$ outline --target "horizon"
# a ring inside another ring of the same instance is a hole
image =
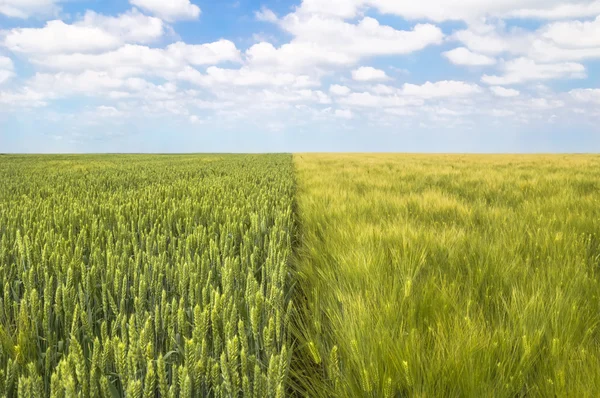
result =
[[[213,155],[280,155],[284,154],[293,155],[324,155],[329,154],[352,155],[414,155],[433,156],[437,155],[460,156],[566,156],[593,156],[600,155],[598,152],[403,152],[387,151],[359,152],[328,151],[324,152],[317,151],[297,152],[287,152],[282,152],[45,152],[14,152],[0,153],[0,156],[101,156],[112,155],[143,156],[147,155],[158,156],[175,156],[179,155],[183,156],[196,155],[200,156]]]
[[[29,0],[6,0],[0,4],[0,153],[22,154],[389,153],[446,154],[600,154],[600,3],[593,0],[522,1],[517,5],[511,0],[476,2],[460,0],[451,5],[435,0],[404,4],[388,0],[225,0],[174,0],[167,4],[154,0]]]

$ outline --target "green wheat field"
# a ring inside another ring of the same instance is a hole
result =
[[[454,155],[330,154],[216,155],[0,155],[0,397],[185,397],[600,397],[600,155]]]

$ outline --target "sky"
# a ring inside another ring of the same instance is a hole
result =
[[[557,152],[600,152],[600,0],[236,0],[0,0],[0,153],[174,152],[480,152],[484,153]]]

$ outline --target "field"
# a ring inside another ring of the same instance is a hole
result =
[[[288,268],[294,226],[292,212],[294,185],[290,155],[264,156],[207,156],[171,157],[162,156],[0,157],[0,279],[3,288],[0,303],[0,396],[105,397],[167,397],[228,396],[283,397],[291,352],[286,325],[290,318],[291,283]]]
[[[340,397],[596,397],[600,392],[600,156],[298,155],[172,155],[0,156],[0,397]]]
[[[437,397],[599,396],[600,389],[600,157],[572,156],[509,157],[505,156],[296,155],[301,242],[298,252],[298,278],[306,299],[301,335],[306,384],[301,387],[309,396],[370,397],[420,396]]]

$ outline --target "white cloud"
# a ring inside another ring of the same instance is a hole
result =
[[[578,21],[559,22],[551,24],[541,30],[541,36],[552,41],[560,46],[577,48],[596,47],[600,47],[600,15],[595,20],[582,22]]]
[[[556,19],[577,18],[594,16],[600,13],[600,2],[596,0],[562,1],[556,1],[549,2],[549,8],[539,7],[544,3],[539,3],[537,7],[528,8],[524,7],[516,9],[506,15],[512,17],[525,18]]]
[[[409,116],[413,116],[417,113],[416,112],[412,110],[403,108],[388,108],[384,110],[385,113],[396,116],[403,116],[401,117]]]
[[[517,43],[512,42],[512,36],[494,26],[482,24],[473,24],[467,29],[458,31],[452,34],[451,39],[461,42],[470,50],[477,53],[491,55],[496,55],[510,50],[515,48]]]
[[[267,88],[261,88],[257,90],[246,90],[249,88],[239,86],[227,91],[216,92],[220,101],[237,104],[238,108],[242,109],[246,112],[252,112],[252,110],[260,109],[269,113],[274,109],[286,109],[290,107],[290,104],[311,104],[312,106],[327,105],[332,103],[331,99],[327,94],[320,90],[315,90],[303,88],[296,88],[284,86],[274,86]]]
[[[191,3],[190,0],[130,0],[130,3],[152,13],[157,16],[167,21],[172,22],[179,20],[190,20],[197,19],[201,13],[201,9],[197,6]]]
[[[357,59],[361,57],[379,55],[408,54],[422,49],[430,45],[441,43],[444,36],[439,28],[430,24],[417,24],[411,31],[400,31],[389,26],[381,25],[375,18],[365,17],[356,24],[348,23],[341,20],[314,15],[306,17],[292,13],[283,18],[281,25],[284,29],[295,36],[298,41],[318,44],[324,50],[338,52],[352,56]]]
[[[531,108],[539,110],[546,110],[559,108],[564,106],[565,102],[561,100],[552,99],[544,98],[534,98],[527,101],[527,105]]]
[[[239,69],[226,69],[213,66],[207,68],[205,75],[194,69],[188,68],[176,76],[180,79],[188,81],[195,84],[208,87],[223,86],[262,87],[260,86],[284,86],[296,88],[300,88],[314,86],[319,84],[310,79],[308,75],[299,75],[287,72],[281,73],[272,73],[265,71],[243,67]]]
[[[13,62],[11,58],[3,56],[0,56],[0,69],[11,70],[15,69],[14,68]]]
[[[371,67],[361,67],[352,71],[352,76],[353,80],[364,82],[372,81],[385,80],[389,79],[385,71]]]
[[[202,122],[202,120],[196,115],[191,115],[189,118],[190,123],[195,124],[201,124]]]
[[[0,104],[5,104],[9,107],[37,107],[44,106],[48,103],[46,101],[47,97],[43,94],[29,88],[25,88],[17,92],[10,92],[0,91]],[[5,109],[0,108],[0,112]]]
[[[1,85],[9,80],[15,76],[14,72],[10,70],[6,70],[0,69],[0,85]]]
[[[303,14],[308,15],[316,14],[321,15],[338,17],[346,19],[355,17],[357,14],[358,8],[362,6],[364,2],[355,0],[330,0],[326,1],[318,0],[303,0],[301,4],[297,9],[297,13],[301,15]]]
[[[497,86],[492,86],[491,88],[490,86],[490,91],[496,96],[506,98],[515,97],[520,95],[520,91],[513,89],[508,89],[503,87]]]
[[[119,38],[97,27],[88,27],[69,25],[59,20],[49,21],[44,28],[39,29],[35,28],[15,29],[9,32],[5,39],[5,44],[10,50],[15,52],[36,53],[71,52],[92,51],[105,50],[117,47],[120,43]],[[70,39],[65,40],[66,36]]]
[[[473,95],[482,92],[481,87],[475,84],[466,83],[461,81],[439,81],[434,83],[430,82],[427,82],[422,85],[404,84],[402,90],[403,94],[416,97],[429,99],[433,98],[452,97],[461,97]]]
[[[331,94],[338,96],[343,96],[348,95],[351,91],[351,89],[345,86],[334,84],[335,85],[331,85],[329,90]]]
[[[421,85],[405,84],[400,88],[378,84],[369,88],[370,92],[362,92],[346,93],[342,96],[336,97],[336,102],[348,109],[357,108],[367,108],[380,109],[391,115],[400,116],[415,115],[428,102],[440,103],[440,101],[455,102],[459,106],[470,97],[482,93],[482,89],[478,85],[457,81],[440,81],[435,83],[427,82]],[[435,113],[443,115],[445,107],[436,107]]]
[[[156,84],[140,78],[124,78],[116,76],[108,72],[87,71],[80,73],[58,73],[54,74],[44,73],[38,73],[26,82],[26,88],[29,92],[34,93],[41,99],[47,100],[77,96],[87,96],[99,98],[106,98],[116,100],[137,98],[152,102],[171,100],[176,96],[178,89],[176,85],[172,83]]]
[[[490,115],[494,117],[506,117],[515,115],[515,111],[504,109],[491,109],[489,112]]]
[[[120,37],[123,42],[132,43],[149,43],[163,36],[165,28],[163,22],[158,18],[146,16],[134,9],[116,17],[107,16],[90,11],[86,12],[82,21],[75,24],[78,26],[90,26],[97,27],[116,36]]]
[[[497,62],[494,58],[481,54],[475,53],[464,47],[460,47],[443,53],[444,56],[452,63],[456,65],[475,66],[484,66],[493,65]]]
[[[501,76],[491,75],[485,75],[481,78],[483,82],[491,85],[505,85],[518,84],[534,80],[546,80],[564,78],[585,78],[585,68],[582,64],[570,63],[541,64],[529,59],[522,57],[505,63],[502,68],[504,74]]]
[[[570,21],[553,23],[539,29],[536,33],[535,37],[531,42],[528,54],[532,58],[546,62],[575,61],[579,61],[587,59],[600,58],[600,16],[592,21]]]
[[[554,43],[539,39],[532,42],[527,52],[522,52],[528,54],[529,59],[530,58],[540,62],[550,62],[581,61],[589,59],[596,59],[600,58],[600,46],[596,47],[584,48],[560,47]],[[578,40],[574,40],[575,43]]]
[[[50,97],[59,96],[63,94],[83,93],[92,95],[105,90],[115,90],[123,87],[126,82],[122,79],[114,77],[105,72],[99,72],[87,71],[80,74],[74,74],[62,73],[54,74],[38,73],[29,81],[29,86],[39,92],[46,93]]]
[[[42,68],[63,71],[77,72],[89,70],[102,71],[111,71],[114,75],[127,76],[153,74],[163,75],[167,72],[175,73],[183,70],[190,65],[214,65],[224,62],[240,62],[240,54],[234,43],[226,40],[221,40],[216,42],[197,45],[190,45],[180,42],[172,44],[163,49],[137,45],[125,45],[116,50],[98,54],[55,54],[34,57],[30,60]]]
[[[25,19],[35,14],[51,14],[57,10],[56,1],[54,0],[0,0],[0,13],[8,17],[19,18]]]
[[[370,108],[402,107],[411,106],[418,106],[424,103],[423,99],[403,97],[399,95],[386,96],[382,95],[377,95],[367,92],[361,93],[352,93],[349,95],[338,99],[338,103],[349,106],[365,107]]]
[[[351,110],[347,109],[337,109],[334,114],[336,117],[346,119],[351,119],[353,118],[353,114]]]
[[[273,23],[277,21],[278,19],[277,15],[271,10],[267,8],[262,8],[261,10],[256,12],[255,15],[258,21],[272,22]]]
[[[402,92],[398,88],[387,85],[381,84],[376,84],[378,85],[371,86],[368,90],[376,94],[383,95],[387,95],[398,94]]]
[[[600,89],[591,89],[579,89],[571,90],[569,93],[571,97],[580,102],[584,102],[600,104]]]
[[[49,69],[61,71],[79,72],[88,70],[103,71],[109,71],[119,75],[134,75],[167,70],[176,70],[181,69],[185,65],[184,61],[168,54],[167,50],[150,48],[145,46],[133,45],[126,45],[116,50],[99,54],[64,54],[50,55],[32,58],[32,61],[45,69]]]
[[[9,57],[0,56],[0,85],[4,83],[9,80],[15,76],[14,70],[14,66],[12,61]]]
[[[94,114],[95,116],[103,118],[107,118],[120,117],[124,115],[124,112],[123,112],[112,106],[106,106],[102,105],[104,106],[99,106],[95,108]]]
[[[315,43],[294,41],[290,43],[285,44],[278,48],[269,43],[263,42],[254,45],[246,51],[246,55],[250,64],[263,68],[269,68],[291,70],[295,70],[312,69],[316,66],[337,65],[345,65],[355,63],[355,58],[347,54],[339,52],[327,50]]]
[[[377,8],[380,12],[397,15],[410,19],[427,19],[439,22],[450,20],[460,20],[471,21],[486,17],[492,17],[501,18],[505,17],[526,18],[555,19],[595,16],[600,13],[600,1],[596,0],[548,0],[544,1],[534,0],[523,0],[519,1],[511,0],[482,1],[466,0],[456,0],[451,2],[443,0],[423,0],[416,2],[389,0],[338,0],[330,7],[333,9],[337,8],[337,15],[342,15],[348,18],[354,16],[362,7],[369,6]],[[319,3],[319,0],[312,0],[308,3]]]
[[[241,60],[240,52],[234,43],[228,40],[222,40],[216,42],[197,45],[192,45],[181,42],[174,43],[168,46],[166,52],[172,57],[183,59],[193,65],[212,65],[227,61],[238,62]]]
[[[12,51],[16,52],[37,54],[66,53],[79,53],[103,51],[116,48],[126,42],[141,43],[150,42],[162,36],[164,32],[163,22],[158,19],[146,16],[134,10],[116,17],[109,17],[90,12],[86,13],[82,20],[73,24],[67,24],[60,20],[48,21],[44,28],[18,28],[8,31],[4,40],[4,45]]]
[[[248,49],[246,53],[250,64],[263,68],[294,70],[309,70],[314,71],[315,67],[355,65],[361,58],[372,56],[408,54],[422,49],[430,45],[441,43],[444,36],[439,28],[430,24],[418,24],[411,30],[401,31],[388,26],[380,25],[376,19],[368,17],[362,19],[357,23],[350,23],[331,15],[306,13],[302,8],[275,21],[282,29],[293,36],[292,40],[278,48],[269,43],[261,42]],[[274,21],[275,14],[265,14],[264,10],[260,12],[261,18]]]
[[[468,29],[462,30],[454,33],[451,38],[461,42],[471,51],[488,55],[497,55],[503,53],[529,58],[537,62],[551,63],[600,58],[600,16],[591,21],[576,21],[576,20],[552,23],[545,25],[534,31],[530,31],[519,28],[506,29],[504,24],[500,22],[496,25],[476,24],[470,25]]]

